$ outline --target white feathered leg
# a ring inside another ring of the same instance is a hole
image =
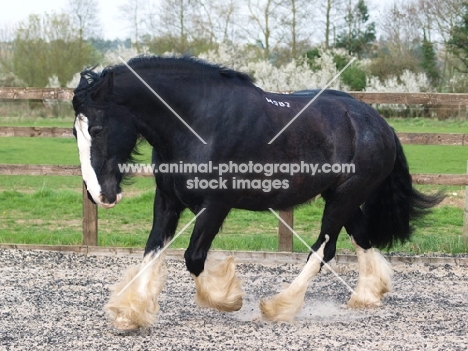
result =
[[[348,303],[348,306],[354,308],[360,308],[371,307],[380,305],[382,296],[387,292],[391,291],[392,285],[392,268],[386,259],[381,255],[379,251],[373,248],[365,250],[356,244],[354,240],[352,240],[356,250],[357,254],[359,269],[359,275],[356,289],[355,290],[356,294],[352,295]]]
[[[230,312],[239,310],[242,306],[244,293],[241,287],[241,282],[238,278],[235,271],[234,257],[231,256],[222,262],[215,263],[213,260],[206,260],[204,271],[198,277],[194,276],[196,288],[196,302],[201,307],[213,308],[222,311]]]
[[[140,265],[131,267],[127,270],[122,281],[111,287],[112,293],[109,301],[104,309],[110,316],[113,320],[113,325],[116,329],[123,330],[131,330],[152,325],[155,321],[159,309],[158,298],[161,292],[165,282],[167,271],[163,254],[156,258],[157,253],[153,252],[146,255]]]
[[[328,240],[326,240],[315,253],[311,255],[308,261],[299,275],[290,285],[289,287],[280,293],[270,298],[260,302],[260,309],[265,319],[272,321],[292,321],[301,309],[304,301],[306,291],[309,284],[312,280],[319,272],[324,255],[324,248]]]

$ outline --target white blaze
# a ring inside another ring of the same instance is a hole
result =
[[[92,139],[89,133],[88,128],[88,118],[82,114],[79,114],[75,120],[75,126],[77,137],[77,142],[79,151],[79,155],[81,167],[82,177],[86,183],[87,189],[97,204],[101,204],[100,198],[101,190],[96,174],[91,164],[91,145]]]

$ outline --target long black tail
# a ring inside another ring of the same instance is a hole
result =
[[[419,192],[413,188],[411,177],[406,158],[398,138],[395,133],[396,153],[396,158],[393,171],[382,184],[366,201],[363,207],[367,222],[368,228],[368,235],[371,242],[372,246],[380,248],[390,247],[397,242],[404,242],[408,240],[412,232],[411,222],[427,214],[428,210],[442,201],[444,197],[441,193],[433,195],[426,195]]]

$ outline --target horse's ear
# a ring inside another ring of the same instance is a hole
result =
[[[109,99],[112,93],[113,89],[114,78],[114,74],[111,70],[110,72],[108,72],[102,77],[102,81],[96,86],[92,94],[91,95],[92,100],[96,102],[107,102]]]

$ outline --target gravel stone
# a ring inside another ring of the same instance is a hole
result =
[[[382,307],[365,310],[351,310],[345,306],[351,292],[326,269],[312,282],[306,294],[304,308],[293,323],[270,323],[262,320],[258,306],[260,299],[279,292],[299,274],[301,266],[293,264],[239,264],[237,268],[246,294],[243,307],[239,312],[227,313],[198,308],[194,301],[194,283],[183,262],[168,259],[168,278],[160,298],[161,312],[155,326],[131,333],[118,333],[110,327],[110,323],[102,309],[109,296],[109,287],[117,281],[128,266],[141,263],[139,259],[128,256],[98,256],[52,252],[0,249],[0,350],[217,350],[458,350],[468,350],[468,266],[394,264],[394,291],[385,296]],[[334,264],[334,269],[349,284],[354,287],[357,280],[357,265]]]

